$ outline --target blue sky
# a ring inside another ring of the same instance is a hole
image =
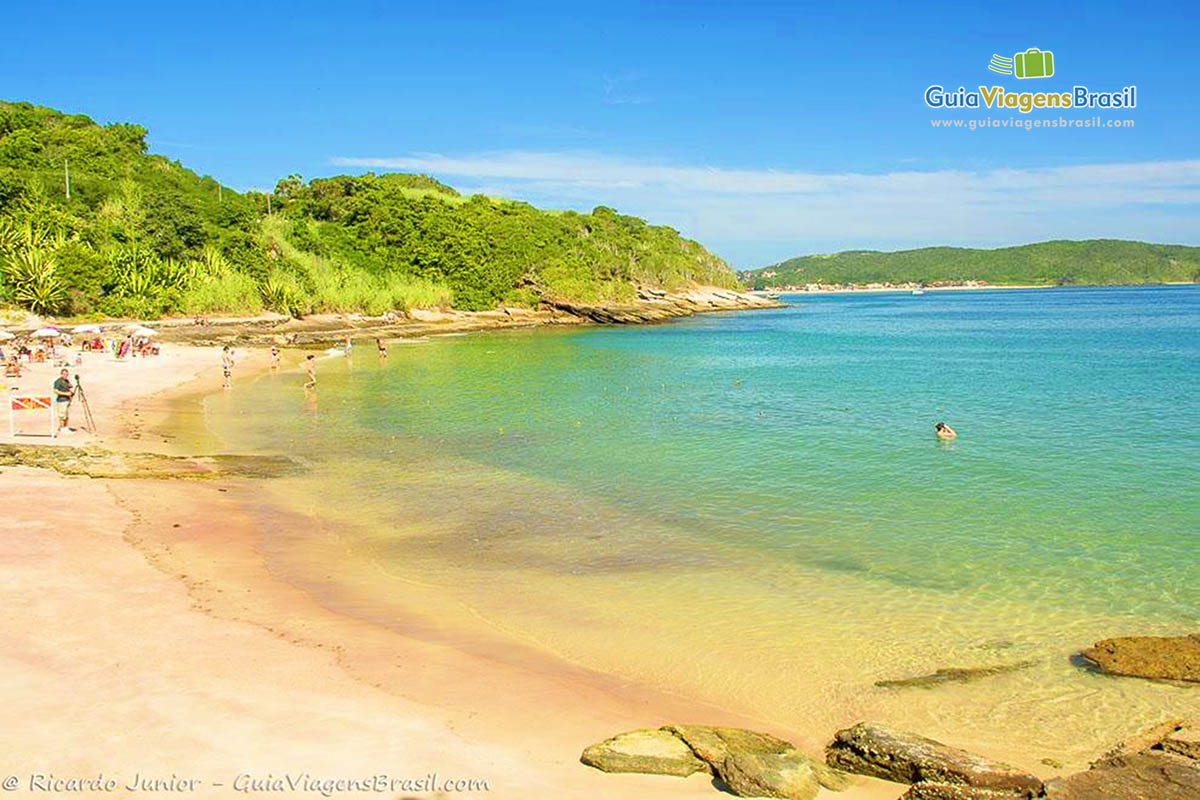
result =
[[[742,269],[798,254],[860,248],[892,249],[937,244],[995,246],[1051,238],[1109,237],[1200,244],[1200,105],[1196,99],[1200,7],[1193,3],[994,4],[987,10],[956,4],[747,2],[735,3],[410,3],[349,1],[333,4],[22,3],[6,10],[5,46],[0,52],[0,95],[90,115],[101,122],[134,121],[149,127],[151,148],[236,188],[267,187],[291,172],[313,177],[372,169],[428,172],[463,190],[517,197],[545,206],[587,209],[600,203],[681,229]],[[1138,108],[1129,111],[1065,112],[1065,118],[1134,119],[1133,129],[933,129],[931,119],[1019,118],[1016,111],[933,111],[922,102],[927,85],[999,85],[1013,91],[1068,91],[1075,83],[1106,92],[1137,84]],[[1031,47],[1055,52],[1056,76],[1041,80],[1019,80],[987,71],[991,54],[1011,55]]]

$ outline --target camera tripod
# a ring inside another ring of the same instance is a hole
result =
[[[97,431],[95,421],[78,374],[75,374],[75,395],[81,403],[84,412],[84,416],[88,429],[91,434],[96,435]]]

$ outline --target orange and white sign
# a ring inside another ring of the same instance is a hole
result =
[[[13,396],[11,399],[11,410],[15,411],[48,409],[52,407],[53,398],[49,396]]]
[[[50,396],[20,395],[10,395],[9,403],[10,436],[16,436],[16,413],[27,411],[46,411],[48,418],[48,431],[45,435],[52,437],[56,435],[57,426],[54,411],[54,398]],[[32,435],[44,435],[42,434],[28,434]]]

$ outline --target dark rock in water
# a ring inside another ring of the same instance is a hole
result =
[[[626,772],[669,775],[684,777],[699,772],[710,772],[709,764],[696,757],[690,747],[678,737],[665,729],[640,729],[621,734],[586,748],[581,755],[582,763],[606,772]]]
[[[924,783],[960,786],[1004,792],[1010,795],[1036,797],[1042,790],[1042,781],[1036,777],[1004,763],[996,762],[915,734],[888,729],[882,726],[861,723],[840,732],[826,749],[826,760],[830,766],[850,772],[908,784]]]
[[[909,678],[882,680],[875,683],[876,687],[891,688],[908,688],[912,687],[927,688],[951,682],[968,682],[998,675],[1019,671],[1037,665],[1036,661],[1029,660],[1010,664],[981,667],[958,667],[942,668],[933,673]]]
[[[1096,765],[1090,769],[1062,779],[1052,780],[1046,784],[1046,800],[1197,800],[1200,796],[1200,764],[1193,760],[1167,755],[1135,754],[1113,758]]]
[[[1166,637],[1142,636],[1122,637],[1102,640],[1080,654],[1104,672],[1119,675],[1156,679],[1200,682],[1200,634],[1192,634],[1184,636]]]
[[[799,751],[790,743],[773,736],[744,729],[693,725],[631,731],[587,748],[580,759],[586,764],[610,772],[637,772],[684,776],[698,772],[711,772],[727,790],[744,797],[769,797],[790,800],[813,800],[823,786],[837,792],[850,786],[851,777]]]

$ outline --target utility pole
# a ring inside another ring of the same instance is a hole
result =
[[[70,180],[68,163],[66,159],[64,159],[64,172],[65,190],[66,200],[70,201]]]

